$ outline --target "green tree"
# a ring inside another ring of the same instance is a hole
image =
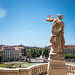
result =
[[[36,53],[37,58],[38,57],[42,54],[42,50],[39,49]]]
[[[75,58],[75,55],[72,54],[68,56],[72,59],[73,58]]]
[[[33,58],[36,56],[36,52],[34,48],[31,48],[31,49],[30,53]]]
[[[0,55],[0,64],[2,61],[2,57]]]
[[[48,48],[44,48],[43,47],[42,52],[43,57],[45,55],[47,58],[49,55],[50,49]]]
[[[64,55],[65,59],[67,59],[72,58],[70,59],[75,58],[75,55],[71,54],[70,55],[66,54]]]
[[[39,54],[41,55],[42,54],[42,50],[39,50]]]

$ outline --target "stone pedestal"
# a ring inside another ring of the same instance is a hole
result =
[[[67,75],[67,69],[65,64],[66,62],[63,54],[50,54],[49,58],[48,67],[48,75]]]

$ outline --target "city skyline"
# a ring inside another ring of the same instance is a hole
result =
[[[74,15],[75,11],[74,12],[75,8],[75,1],[73,0],[0,0],[0,29],[1,27],[0,32],[0,44],[7,45],[15,45],[22,44],[26,46],[35,46],[33,45],[37,46],[42,47],[50,45],[49,38],[50,40],[51,31],[52,27],[52,23],[46,22],[47,17],[48,19],[48,14],[49,14],[54,17],[57,18],[57,14],[63,14],[63,21],[65,24],[65,34],[64,32],[65,40],[65,44],[70,44],[75,45],[75,34],[74,36],[75,30],[75,13]]]

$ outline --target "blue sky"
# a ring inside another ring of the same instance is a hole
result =
[[[50,15],[55,17],[56,18],[57,18],[57,14],[63,14],[63,20],[65,24],[65,35],[64,33],[65,38],[65,42],[66,44],[70,44],[75,45],[75,0],[0,0],[0,44],[11,45],[15,45],[22,44],[28,46],[38,46],[42,47],[50,45],[49,39],[51,34],[52,24],[53,23],[46,22],[47,17],[48,19],[48,14],[50,14]]]

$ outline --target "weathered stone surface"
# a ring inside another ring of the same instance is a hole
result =
[[[56,19],[48,15],[50,18],[49,18],[45,21],[53,22],[52,25],[52,31],[50,39],[51,44],[52,44],[51,48],[51,52],[50,52],[49,56],[48,60],[49,58],[48,65],[48,75],[67,75],[67,69],[65,63],[66,62],[63,54],[63,50],[65,45],[64,34],[64,23],[62,21],[63,16],[60,14],[58,14],[58,18]]]
[[[51,52],[54,53],[63,53],[63,49],[65,45],[64,34],[64,23],[62,21],[63,16],[59,14],[58,13],[58,17],[59,18],[55,19],[52,17],[51,17],[46,20],[50,22],[50,19],[53,23],[52,24],[52,31],[50,39],[51,45],[52,43]],[[53,18],[53,22],[52,20]]]

